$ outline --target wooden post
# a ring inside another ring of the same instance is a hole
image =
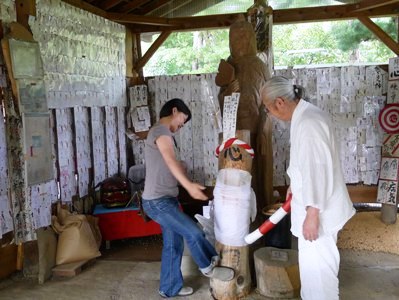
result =
[[[230,281],[225,282],[215,279],[211,279],[210,283],[212,296],[216,299],[221,300],[229,300],[242,298],[249,294],[251,287],[251,277],[249,265],[249,246],[240,246],[240,247],[225,245],[217,241],[215,247],[221,259],[221,265],[235,269],[235,277]],[[233,146],[221,152],[219,156],[219,169],[230,168],[238,169],[251,172],[252,166],[252,157],[244,150],[238,147]],[[236,137],[250,145],[250,130],[242,130],[236,132]]]
[[[29,16],[36,16],[36,1],[34,0],[16,0],[15,2],[17,17],[17,22],[22,25],[28,30],[30,31],[29,20]]]
[[[398,210],[397,204],[393,205],[383,203],[381,209],[381,219],[383,223],[388,225],[393,224],[395,224],[397,220]],[[398,204],[399,193],[397,195],[397,202]]]

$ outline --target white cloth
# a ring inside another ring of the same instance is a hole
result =
[[[306,300],[339,300],[339,285],[338,274],[340,261],[340,257],[338,249],[336,245],[336,240],[337,234],[333,234],[331,235],[324,235],[313,242],[307,241],[302,237],[298,237],[298,255],[301,284],[301,299]]]
[[[293,196],[291,204],[291,219],[292,223],[291,230],[295,236],[302,237],[302,227],[306,214],[306,207],[311,206],[320,209],[320,221],[319,236],[324,233],[329,234],[337,232],[354,215],[355,210],[349,196],[343,176],[340,163],[338,149],[334,135],[334,130],[328,115],[315,106],[303,100],[300,100],[293,114],[291,122],[291,138],[290,163],[287,171],[291,181],[291,189]]]
[[[215,236],[216,240],[225,245],[234,246],[243,246],[247,245],[244,239],[249,232],[250,219],[254,220],[256,213],[256,198],[251,186],[251,173],[237,169],[228,168],[219,170],[216,184],[213,192],[214,196],[214,206]]]

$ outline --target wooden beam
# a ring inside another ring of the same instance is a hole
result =
[[[133,61],[136,62],[137,62],[142,59],[143,55],[142,57],[141,39],[141,34],[136,34],[135,37],[135,53],[137,54],[136,56],[137,58]],[[143,67],[139,68],[140,69],[134,68],[134,69],[138,74],[138,78],[136,79],[142,79],[144,78],[143,73]],[[152,53],[151,57],[153,55]]]
[[[161,33],[161,34],[157,39],[146,52],[141,59],[140,59],[136,62],[135,67],[136,72],[140,72],[138,71],[144,67],[144,66],[167,38],[168,38],[171,33],[171,31],[165,31]]]
[[[165,17],[165,15],[172,14],[173,14],[174,11],[176,11],[182,7],[191,3],[193,1],[191,0],[175,0],[173,3],[173,8],[172,8],[166,12],[163,13],[159,16]]]
[[[357,12],[369,9],[375,8],[392,4],[397,3],[399,3],[399,0],[363,0],[363,1],[355,5],[359,7],[355,10]]]
[[[364,25],[371,31],[389,48],[397,55],[399,56],[399,44],[396,42],[384,31],[368,17],[358,17],[359,21]]]
[[[124,15],[116,13],[109,13],[108,16],[110,20],[124,24],[132,24],[131,29],[134,32],[140,33],[147,32],[157,32],[165,30],[172,31],[181,31],[197,29],[222,28],[228,27],[238,19],[243,17],[243,14],[235,14],[215,15],[195,17],[173,18],[167,18],[144,16],[130,15],[128,14]]]
[[[224,0],[209,0],[205,1],[188,1],[180,3],[180,5],[176,7],[172,10],[167,11],[158,16],[167,17],[174,17],[172,18],[182,17],[193,16],[202,11],[208,8],[210,4],[215,5],[223,1]],[[157,16],[157,13],[153,14]]]
[[[150,14],[154,16],[161,17],[165,17],[166,13],[160,14],[162,13],[158,13],[155,11],[167,5],[170,3],[174,3],[173,4],[167,11],[168,14],[176,10],[177,10],[183,6],[188,4],[193,1],[191,0],[159,0],[157,1],[151,1],[150,4],[144,6],[140,9],[138,14],[142,15],[146,15]]]
[[[106,15],[107,15],[106,11],[103,10],[86,2],[82,0],[61,0],[64,2],[73,6],[77,7],[81,9],[89,12],[102,17],[107,18]]]
[[[215,26],[222,25],[225,23],[229,23],[232,21],[236,21],[238,17],[239,18],[241,18],[245,15],[242,13],[238,13],[234,14],[212,15],[193,17],[185,17],[173,18],[173,24],[181,26],[183,28],[188,28],[197,24],[208,24],[212,25],[211,27]]]
[[[124,13],[128,13],[139,7],[148,2],[148,0],[135,0],[128,3],[121,8],[121,11]]]
[[[125,52],[126,70],[126,77],[133,77],[133,64],[134,60],[133,49],[133,35],[129,28],[126,28],[125,48]]]
[[[273,10],[273,23],[277,25],[307,22],[327,21],[334,20],[355,19],[359,17],[394,16],[399,15],[399,6],[395,4],[391,4],[386,6],[378,7],[356,12],[357,5],[343,5],[319,7]],[[125,24],[150,25],[155,27],[141,26],[135,26],[132,29],[133,32],[150,32],[163,31],[162,26],[168,26],[167,30],[177,31],[182,30],[208,29],[211,28],[222,28],[229,27],[242,14],[238,13],[234,14],[212,15],[193,17],[169,18],[165,18],[146,16],[141,16],[126,14],[111,13],[107,16],[113,21]]]
[[[333,6],[313,7],[289,9],[273,10],[273,24],[289,24],[305,22],[312,22],[336,20],[355,19],[362,16],[370,17],[393,16],[399,15],[399,5],[394,4],[368,9],[361,11],[355,11],[359,8],[354,4],[349,5],[339,5]]]
[[[36,16],[36,7],[35,0],[16,0],[15,4],[16,8],[17,17],[17,21],[30,31],[30,27],[28,22],[29,18],[29,16]]]
[[[176,22],[172,19],[158,17],[148,16],[135,15],[129,14],[111,13],[107,13],[107,18],[112,21],[120,23],[135,24],[151,25],[160,26],[171,26],[176,25]]]
[[[144,7],[142,11],[140,12],[144,15],[146,15],[152,12],[161,7],[171,1],[169,0],[160,0],[156,2],[154,2]]]
[[[107,0],[105,1],[100,3],[99,7],[105,11],[106,11],[119,4],[125,0]]]
[[[167,29],[173,31],[174,26],[167,27],[163,26],[154,25],[142,24],[127,24],[123,23],[123,25],[127,26],[132,32],[133,33],[139,33],[137,34],[144,33],[150,33],[161,32]]]

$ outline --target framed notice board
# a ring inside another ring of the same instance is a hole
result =
[[[19,41],[21,40],[9,39],[10,54],[11,60],[14,78],[18,79],[39,78],[43,78],[43,70],[41,58],[40,53],[39,44],[35,42]]]
[[[50,134],[50,114],[24,114],[23,117],[24,127],[24,140],[26,179],[28,186],[45,182],[46,182],[54,178],[53,162],[52,155],[52,148]]]

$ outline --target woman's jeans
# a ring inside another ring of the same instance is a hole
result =
[[[144,211],[155,221],[161,225],[163,237],[163,243],[161,267],[160,289],[160,293],[170,297],[177,295],[180,290],[183,286],[183,279],[181,271],[181,264],[184,247],[184,238],[195,262],[203,273],[208,272],[212,266],[213,257],[217,257],[217,252],[205,237],[205,234],[191,218],[180,210],[177,198],[173,197],[164,197],[162,198],[147,200],[143,199],[142,203]]]

